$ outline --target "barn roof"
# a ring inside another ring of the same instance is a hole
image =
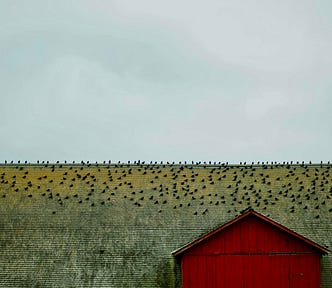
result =
[[[324,247],[309,239],[284,226],[256,211],[252,209],[248,209],[245,211],[243,213],[232,220],[226,223],[204,235],[195,240],[176,250],[172,254],[177,257],[182,255],[200,243],[208,239],[214,235],[237,223],[241,220],[246,218],[252,216],[256,217],[268,223],[274,227],[291,235],[301,241],[306,243],[314,248],[322,254],[328,254],[330,251]]]
[[[174,271],[170,264],[174,261],[171,252],[217,227],[222,223],[227,223],[249,207],[311,240],[328,248],[332,247],[332,164],[288,163],[233,164],[223,163],[145,163],[138,161],[134,163],[5,163],[0,165],[0,257],[6,265],[0,268],[0,287],[32,287],[36,286],[59,287],[93,286],[136,287],[170,287],[168,282]],[[322,262],[322,283],[327,287],[332,287],[332,256],[330,252]]]

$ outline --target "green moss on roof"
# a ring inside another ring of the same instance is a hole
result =
[[[23,282],[16,282],[5,276],[7,282],[0,287],[11,287],[8,283],[21,287],[24,281],[51,287],[69,287],[79,282],[81,287],[101,287],[112,282],[115,287],[134,287],[139,281],[145,287],[158,287],[159,283],[167,283],[167,278],[159,279],[161,275],[178,283],[179,279],[173,275],[173,268],[168,270],[171,252],[204,233],[230,220],[249,207],[271,218],[322,245],[332,247],[332,165],[328,164],[213,165],[205,164],[194,165],[174,164],[58,164],[0,164],[0,243],[2,248],[0,255],[8,263],[0,276],[7,275],[18,269]],[[332,269],[331,255],[322,267],[328,271],[323,276],[323,282]],[[132,266],[125,267],[126,259],[130,259]],[[36,270],[40,271],[36,280],[32,276]],[[52,285],[45,285],[47,278],[52,280]],[[129,285],[125,286],[126,272]],[[61,281],[57,275],[63,275]]]
[[[55,212],[60,212],[63,207],[94,207],[98,210],[100,206],[119,206],[128,205],[135,209],[154,206],[158,212],[170,209],[185,209],[194,214],[201,215],[207,214],[210,209],[214,210],[218,206],[231,212],[238,212],[249,207],[262,211],[271,212],[277,208],[291,214],[306,211],[315,218],[319,219],[327,213],[331,213],[332,195],[332,177],[330,165],[264,165],[256,166],[246,165],[242,166],[230,165],[226,166],[200,165],[129,165],[125,164],[115,165],[77,165],[52,164],[48,165],[0,165],[0,184],[1,202],[9,208],[26,208],[40,204],[57,203]]]

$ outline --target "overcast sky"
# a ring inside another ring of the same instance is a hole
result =
[[[34,163],[38,160],[63,161],[143,160],[150,161],[225,161],[236,163],[243,161],[332,161],[332,2],[328,0],[169,0],[165,1],[153,0],[28,0],[0,0],[0,162],[24,160]]]

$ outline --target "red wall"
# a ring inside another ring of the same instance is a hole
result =
[[[320,287],[320,254],[312,247],[306,243],[260,219],[253,216],[249,216],[205,240],[188,250],[182,257],[182,275],[184,288],[212,287],[253,288],[279,287],[288,288],[316,288]]]

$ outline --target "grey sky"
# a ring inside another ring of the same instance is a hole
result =
[[[139,0],[83,0],[79,1],[59,0],[55,1],[41,0],[1,0],[0,5],[0,162],[6,160],[95,161],[112,160],[225,161],[330,161],[332,91],[332,3],[327,0],[233,0],[177,1]]]

